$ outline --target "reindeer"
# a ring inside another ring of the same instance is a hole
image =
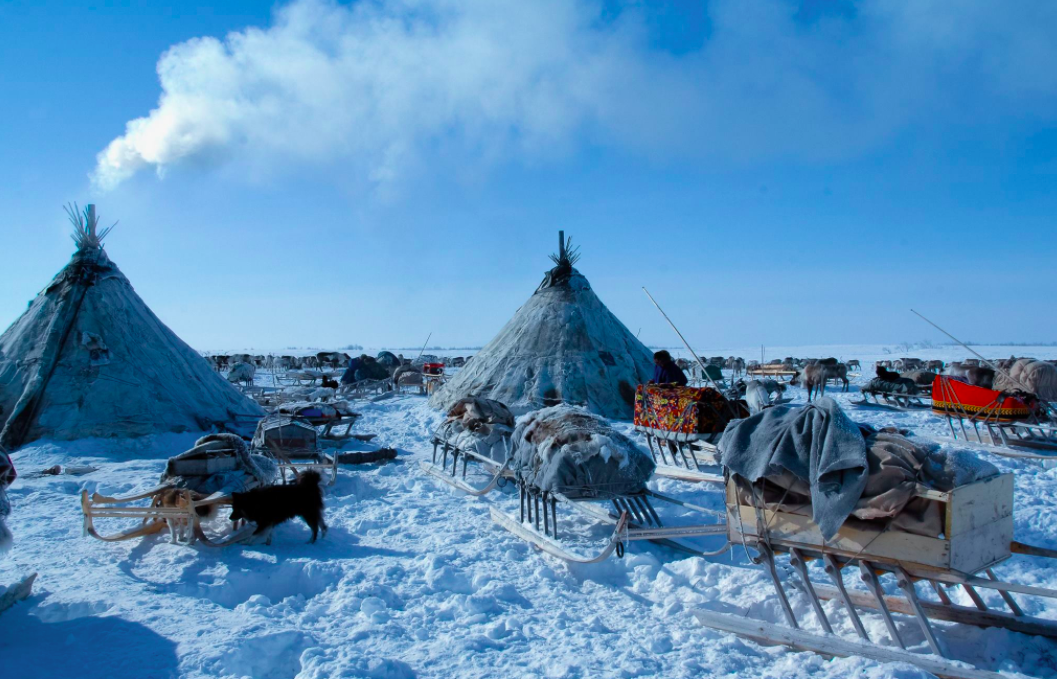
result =
[[[802,383],[807,392],[809,403],[812,399],[813,395],[816,392],[823,397],[827,381],[831,379],[840,379],[843,383],[842,391],[847,392],[851,386],[847,377],[847,365],[840,363],[833,365],[813,362],[804,366],[802,370],[798,370],[790,382],[794,387]]]
[[[853,359],[846,362],[847,369],[850,371],[854,368],[855,369],[861,371],[861,366],[860,361],[856,359]]]

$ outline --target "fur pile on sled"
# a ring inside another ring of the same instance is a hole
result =
[[[514,470],[522,481],[541,491],[561,493],[570,498],[609,498],[643,491],[655,468],[654,459],[626,436],[613,428],[607,420],[582,408],[563,404],[532,412],[519,419],[514,431]]]
[[[509,453],[511,436],[514,430],[514,416],[506,405],[498,401],[482,398],[469,397],[458,400],[449,410],[448,414],[438,433],[441,437],[459,448],[475,451],[498,462],[505,462]]]
[[[1057,400],[1057,367],[1050,363],[1029,358],[1023,358],[1015,361],[1008,371],[1010,378],[998,372],[994,377],[993,388],[1000,391],[1009,391],[1026,390],[1043,400],[1050,401]]]
[[[244,492],[254,487],[271,485],[275,480],[278,470],[277,464],[272,458],[251,452],[249,447],[241,437],[228,433],[218,433],[204,436],[197,440],[193,448],[170,459],[162,476],[160,482],[173,484],[178,488],[186,488],[207,495],[217,492]],[[201,476],[181,476],[174,472],[174,462],[183,459],[197,459],[211,454],[224,455],[233,454],[237,461],[237,469]]]
[[[242,382],[249,383],[253,382],[256,372],[256,368],[253,364],[241,362],[235,364],[229,371],[227,377],[228,381],[234,383]]]

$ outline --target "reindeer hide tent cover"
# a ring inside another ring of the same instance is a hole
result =
[[[650,379],[653,371],[652,354],[607,308],[592,290],[587,279],[573,267],[577,257],[562,236],[559,254],[552,257],[556,264],[546,275],[536,291],[499,333],[459,373],[432,396],[430,402],[433,407],[447,410],[464,397],[478,397],[496,400],[506,404],[515,415],[563,403],[583,406],[591,411],[606,417],[628,420],[633,417],[636,386]]]
[[[0,444],[13,448],[40,438],[68,440],[86,437],[130,437],[162,432],[207,431],[219,423],[245,422],[263,416],[263,411],[212,370],[204,358],[182,341],[152,313],[116,265],[108,259],[101,242],[107,231],[97,235],[94,205],[81,213],[70,209],[78,248],[70,261],[0,338]]]

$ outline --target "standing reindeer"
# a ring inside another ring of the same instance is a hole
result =
[[[813,394],[817,392],[820,396],[824,395],[826,382],[830,379],[842,380],[843,384],[842,392],[848,392],[850,385],[847,375],[847,366],[842,363],[829,364],[816,362],[811,362],[804,366],[802,371],[797,371],[790,383],[793,387],[802,384],[807,391],[809,403],[812,399]]]

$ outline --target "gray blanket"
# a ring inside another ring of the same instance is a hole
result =
[[[826,539],[831,538],[855,508],[867,484],[868,468],[865,442],[858,426],[848,418],[831,398],[822,398],[804,407],[777,406],[728,425],[718,446],[722,464],[732,472],[752,482],[767,476],[776,476],[788,472],[809,484],[813,519]]]

